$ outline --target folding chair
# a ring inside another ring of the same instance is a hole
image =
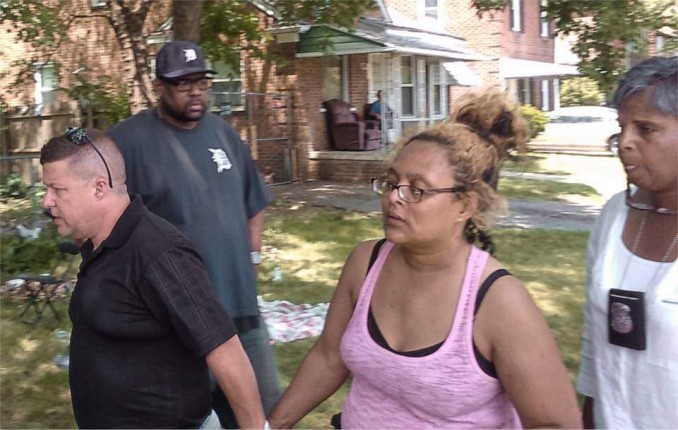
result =
[[[61,321],[61,316],[53,303],[57,297],[57,293],[58,287],[68,281],[66,277],[72,266],[75,259],[72,257],[80,252],[78,248],[73,242],[59,242],[58,247],[59,253],[50,272],[45,274],[21,274],[13,277],[13,279],[19,279],[25,281],[25,288],[27,295],[27,300],[21,313],[19,314],[18,319],[26,324],[33,325],[37,324],[42,318],[44,312],[48,307],[57,320]],[[64,262],[67,266],[61,271],[60,275],[56,275],[56,271]],[[31,319],[28,314],[32,309],[35,315]]]

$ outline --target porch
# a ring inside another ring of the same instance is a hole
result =
[[[393,145],[389,145],[373,151],[358,151],[354,152],[346,151],[309,151],[308,158],[309,177],[323,180],[350,183],[356,183],[367,184],[371,178],[379,177],[383,175],[388,161],[392,153]]]

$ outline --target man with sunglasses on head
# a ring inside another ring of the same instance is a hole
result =
[[[42,204],[52,218],[60,235],[69,236],[81,243],[82,262],[69,307],[72,328],[69,375],[74,416],[79,428],[219,428],[218,420],[211,407],[210,370],[231,401],[238,420],[249,428],[263,428],[265,421],[254,374],[231,320],[214,292],[204,265],[192,244],[169,222],[149,212],[138,195],[130,196],[127,191],[123,158],[115,143],[101,131],[70,128],[65,135],[52,138],[42,147],[40,158],[46,191]]]
[[[277,403],[281,392],[276,364],[266,327],[258,309],[256,276],[264,221],[264,210],[271,198],[247,147],[233,128],[220,117],[206,111],[213,70],[207,67],[203,50],[195,44],[187,41],[174,41],[163,46],[157,54],[154,86],[159,98],[157,105],[114,126],[109,133],[118,144],[124,156],[128,175],[127,184],[132,192],[139,193],[150,211],[164,218],[181,230],[196,246],[207,266],[210,278],[222,303],[232,317],[242,343],[255,371],[264,409],[268,413]],[[221,391],[216,386],[213,395],[213,406],[225,428],[238,428],[238,423]]]

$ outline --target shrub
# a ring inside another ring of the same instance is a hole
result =
[[[0,239],[0,259],[2,263],[1,278],[6,280],[19,273],[44,273],[49,271],[58,253],[58,246],[54,229],[43,229],[40,237],[34,240],[25,239],[15,234],[8,234],[4,233]]]
[[[28,196],[30,191],[30,184],[25,183],[21,178],[19,174],[15,173],[10,173],[0,184],[0,197],[5,198],[16,198],[20,199]]]
[[[130,116],[129,100],[126,89],[125,83],[118,84],[114,82],[108,77],[101,78],[99,81],[93,82],[87,81],[82,75],[76,75],[76,84],[71,86],[65,90],[69,97],[79,102],[82,108],[89,108],[94,116],[92,119],[96,128],[105,129],[110,125]]]
[[[548,122],[548,118],[546,114],[539,109],[531,105],[527,104],[521,106],[520,110],[521,114],[526,120],[528,122],[530,134],[530,138],[536,137],[540,132],[544,131],[546,123]]]
[[[560,90],[560,98],[561,106],[565,107],[572,106],[597,106],[602,105],[605,99],[605,95],[600,89],[598,83],[592,79],[587,77],[574,77],[563,81]]]

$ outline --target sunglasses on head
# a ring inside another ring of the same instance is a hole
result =
[[[77,127],[69,127],[64,134],[64,137],[69,141],[77,145],[83,145],[88,143],[92,146],[103,162],[107,172],[108,178],[109,186],[112,190],[112,179],[109,167],[104,157],[88,136],[84,129]]]
[[[637,210],[644,211],[649,211],[664,215],[677,215],[678,211],[673,210],[668,208],[660,207],[650,204],[642,202],[635,201],[633,198],[630,184],[627,184],[625,204],[629,207]]]

